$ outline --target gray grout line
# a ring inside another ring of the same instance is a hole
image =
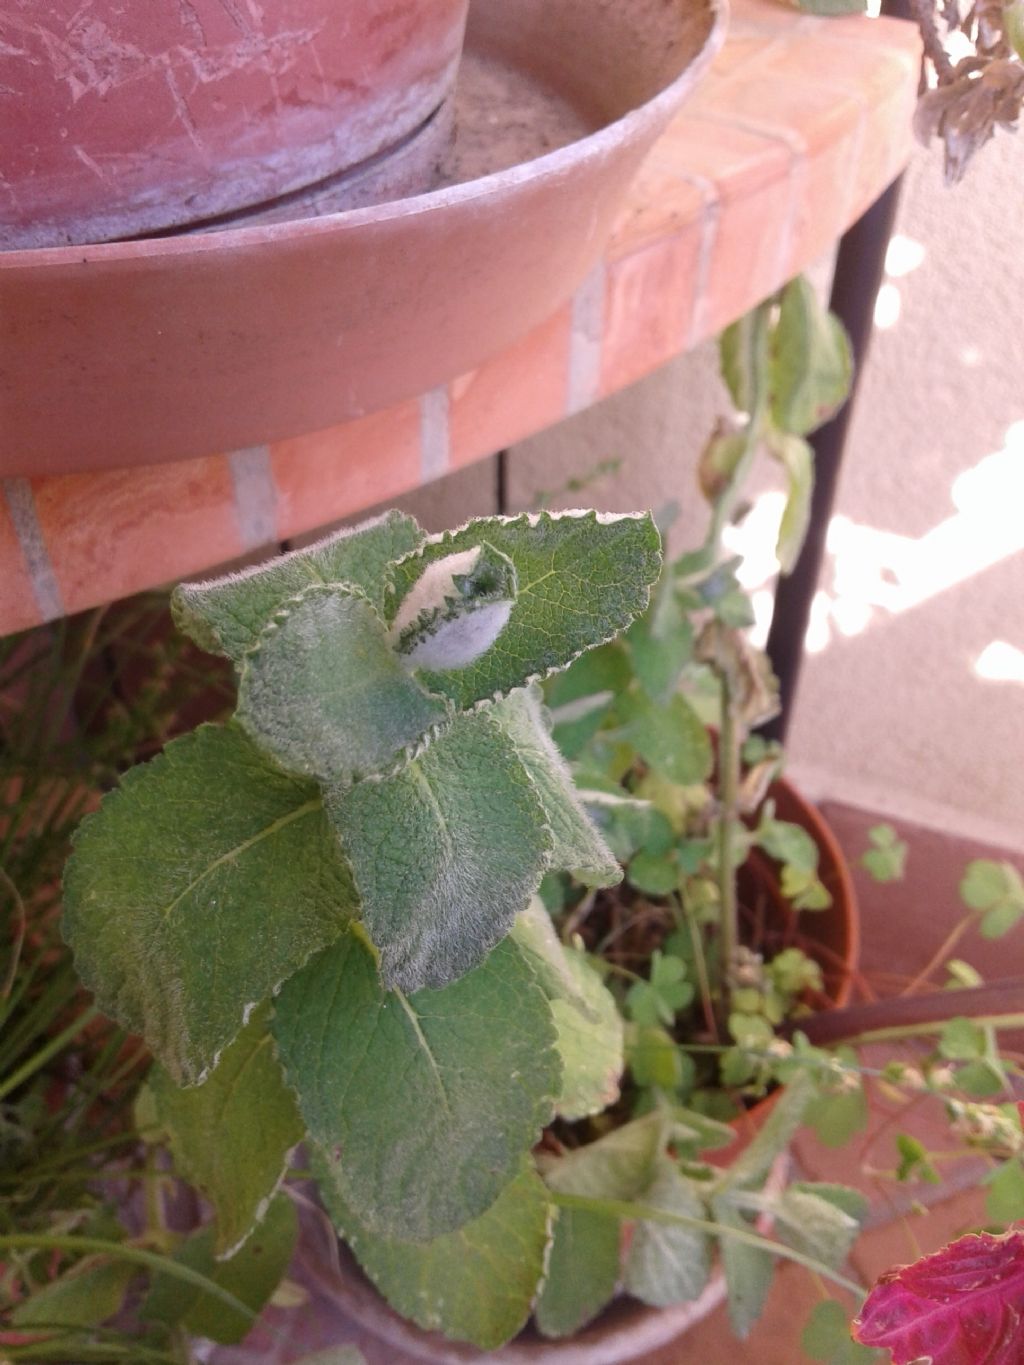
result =
[[[10,478],[2,481],[6,503],[28,568],[36,604],[44,621],[55,620],[65,615],[64,605],[37,516],[31,484],[24,478]]]
[[[600,388],[605,306],[606,272],[604,263],[600,262],[580,286],[572,301],[572,327],[569,358],[569,376],[567,402],[567,415],[575,414],[591,406],[600,396]]]
[[[276,495],[268,445],[242,449],[232,452],[229,457],[234,493],[236,514],[242,546],[246,550],[255,550],[277,540]]]
[[[450,397],[447,385],[442,385],[423,394],[420,399],[420,473],[422,482],[427,483],[448,473],[449,467],[450,434],[449,430],[450,410]]]
[[[682,339],[684,350],[689,350],[706,338],[708,331],[708,291],[712,273],[711,267],[721,214],[720,194],[716,182],[711,178],[688,172],[681,178],[700,192],[702,202],[701,235],[697,261],[692,310],[687,330]]]

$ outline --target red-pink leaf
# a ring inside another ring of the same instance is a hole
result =
[[[1000,1237],[984,1234],[965,1236],[937,1253],[909,1266],[886,1272],[869,1295],[859,1318],[854,1324],[854,1337],[864,1345],[890,1349],[895,1365],[1021,1365],[1024,1360],[1024,1233],[1010,1233]]]

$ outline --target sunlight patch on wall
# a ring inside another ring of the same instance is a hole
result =
[[[897,233],[893,235],[887,247],[884,268],[885,274],[891,278],[901,278],[911,273],[922,265],[926,256],[926,248],[921,242],[904,234]]]
[[[874,313],[874,326],[880,330],[888,330],[895,326],[899,320],[902,308],[902,300],[898,286],[890,282],[885,282],[880,287],[876,299]]]
[[[988,681],[1024,683],[1024,651],[1006,641],[994,640],[984,649],[975,662],[974,671],[978,677]]]
[[[806,642],[808,653],[823,652],[836,637],[855,637],[881,621],[917,607],[1024,550],[1024,420],[1008,427],[1003,449],[988,455],[956,478],[950,491],[954,512],[920,537],[903,536],[838,515],[830,521],[826,543],[828,559],[823,585],[814,598]],[[768,605],[777,567],[774,548],[785,497],[775,490],[759,496],[742,522],[728,529],[723,540],[730,551],[744,558],[739,581],[755,595],[757,622],[753,638],[763,644],[770,618]],[[996,641],[980,657],[975,667],[981,677],[996,677],[980,669],[1017,668],[1007,651],[1015,647]],[[1018,650],[1013,657],[1024,661],[1024,653]]]

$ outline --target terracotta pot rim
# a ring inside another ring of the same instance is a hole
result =
[[[374,205],[311,218],[297,218],[260,226],[225,228],[209,234],[176,233],[170,236],[129,238],[120,241],[71,246],[23,248],[0,251],[0,268],[41,268],[79,263],[122,261],[126,264],[144,257],[172,257],[190,254],[222,253],[262,245],[270,248],[306,238],[339,234],[365,226],[410,218],[446,207],[482,200],[526,181],[532,184],[555,178],[579,163],[598,159],[617,148],[626,133],[630,138],[642,133],[648,124],[658,125],[704,73],[724,43],[728,17],[728,0],[706,0],[711,18],[710,30],[699,52],[681,74],[650,99],[588,135],[527,162],[456,185]]]

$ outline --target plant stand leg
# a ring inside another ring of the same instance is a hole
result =
[[[886,252],[894,224],[902,181],[900,176],[841,238],[829,304],[850,334],[856,373],[851,394],[839,412],[810,438],[815,458],[815,481],[809,530],[803,550],[793,572],[778,582],[766,651],[781,685],[782,710],[763,730],[766,737],[784,742],[789,728],[804,655],[804,644],[818,582],[849,429],[872,334],[875,303],[883,277]]]

